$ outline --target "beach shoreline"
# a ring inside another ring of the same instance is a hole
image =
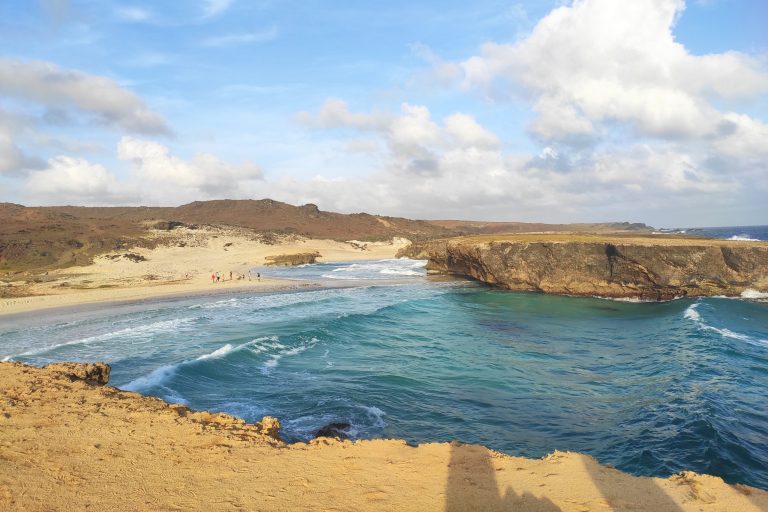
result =
[[[277,243],[265,244],[237,228],[209,230],[177,229],[170,237],[167,232],[157,233],[157,237],[163,237],[163,243],[153,248],[133,248],[99,255],[91,265],[34,272],[25,272],[6,282],[6,296],[0,295],[0,318],[6,318],[22,314],[95,304],[108,305],[198,296],[288,291],[322,286],[316,283],[270,277],[268,267],[262,268],[270,257],[277,255],[317,252],[319,262],[343,262],[394,258],[397,252],[410,242],[404,239],[366,243],[311,239],[289,235]],[[18,289],[20,296],[7,296]]]

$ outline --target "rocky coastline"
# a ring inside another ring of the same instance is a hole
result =
[[[719,296],[738,296],[748,290],[768,293],[768,243],[689,238],[666,238],[650,236],[547,234],[461,237],[416,243],[400,251],[397,255],[429,260],[427,268],[430,272],[466,276],[502,289],[569,295],[635,299],[655,301],[686,297]]]
[[[371,440],[351,442],[324,436],[306,443],[285,444],[279,437],[279,422],[269,416],[253,424],[225,414],[201,411],[108,386],[110,367],[104,364],[61,363],[38,368],[18,363],[0,363],[0,509],[9,511],[92,510],[326,510],[349,511],[388,510],[419,511],[609,511],[613,510],[664,511],[768,510],[768,492],[743,485],[728,485],[721,478],[684,471],[665,479],[632,476],[599,463],[588,455],[556,451],[541,459],[528,459],[501,454],[480,446],[451,442],[411,446],[400,440]]]

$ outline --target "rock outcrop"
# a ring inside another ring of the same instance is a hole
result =
[[[55,363],[45,366],[46,369],[61,373],[71,380],[81,380],[93,385],[98,385],[102,386],[108,384],[111,368],[108,364],[101,362],[95,363]]]
[[[768,292],[768,243],[686,238],[632,237],[593,235],[554,234],[465,237],[413,244],[398,255],[430,260],[426,269],[433,272],[464,275],[497,287],[513,290],[561,294],[663,300],[686,296],[690,297],[719,295],[736,296],[748,289]]]
[[[315,263],[317,258],[322,257],[319,252],[312,252],[289,254],[284,254],[265,257],[265,266],[292,266]]]
[[[351,424],[347,422],[335,422],[327,425],[318,430],[314,438],[328,437],[326,438],[333,438],[341,440],[345,440],[350,439],[349,432],[351,428]]]

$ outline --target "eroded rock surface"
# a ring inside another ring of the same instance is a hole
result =
[[[515,458],[474,445],[433,443],[413,447],[400,440],[366,440],[353,442],[324,438],[305,443],[285,444],[266,434],[276,422],[265,419],[255,425],[225,414],[199,411],[103,385],[98,387],[70,377],[78,372],[28,366],[4,361],[0,365],[0,511],[141,510],[292,510],[358,512],[389,510],[421,512],[472,511],[591,511],[704,512],[729,511],[759,512],[768,509],[768,493],[751,487],[729,485],[716,477],[685,472],[667,479],[636,477],[599,464],[593,457],[573,453],[555,452],[541,459]]]
[[[429,259],[427,270],[435,272],[464,275],[495,286],[512,290],[650,300],[666,300],[674,298],[721,295],[736,296],[748,289],[768,292],[768,243],[701,239],[571,235],[526,235],[463,237],[415,244],[398,255]]]
[[[56,363],[45,366],[46,369],[61,373],[73,380],[81,380],[94,385],[104,385],[108,384],[111,368],[108,364],[101,362],[95,363]]]

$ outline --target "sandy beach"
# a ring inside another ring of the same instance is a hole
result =
[[[248,269],[266,264],[266,257],[286,254],[319,253],[318,261],[346,261],[393,258],[398,250],[409,243],[406,239],[394,239],[388,242],[345,242],[311,239],[292,235],[263,239],[247,229],[208,227],[197,229],[178,228],[171,231],[152,231],[158,245],[151,249],[138,247],[104,254],[95,258],[93,264],[41,272],[28,272],[17,276],[5,286],[20,296],[0,297],[0,316],[54,308],[119,301],[140,301],[163,297],[205,294],[221,294],[254,291],[272,291],[312,285],[307,283],[270,278],[268,268],[259,279],[254,272],[249,280]],[[212,282],[211,275],[217,272],[222,276],[219,282]]]
[[[726,485],[720,478],[684,472],[666,479],[634,477],[598,463],[591,457],[574,453],[555,452],[541,459],[515,458],[478,446],[455,443],[431,443],[414,447],[397,440],[340,441],[322,438],[306,443],[286,444],[274,437],[274,423],[269,419],[251,425],[229,415],[190,411],[187,407],[101,385],[109,376],[104,365],[61,365],[40,369],[16,363],[0,363],[0,509],[10,511],[93,510],[309,510],[342,511],[392,510],[413,511],[521,511],[572,512],[630,510],[659,512],[702,511],[731,511],[756,512],[768,509],[768,493],[750,487]]]

